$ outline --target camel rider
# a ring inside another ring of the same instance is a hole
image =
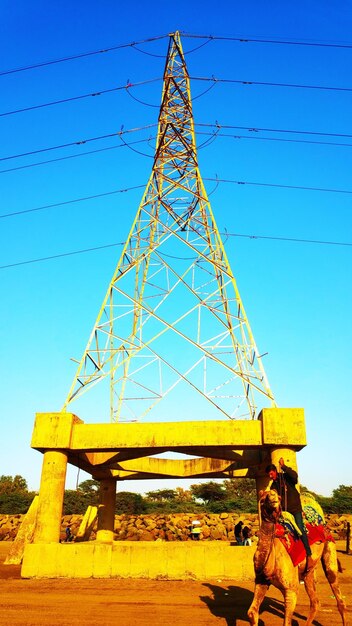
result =
[[[270,488],[277,491],[281,499],[282,510],[287,511],[293,515],[296,523],[302,534],[301,538],[304,545],[307,557],[307,569],[310,569],[313,565],[311,549],[309,545],[308,538],[303,520],[302,511],[302,506],[299,492],[296,487],[298,480],[297,472],[285,465],[284,459],[281,457],[279,460],[279,464],[282,471],[278,473],[276,466],[272,464],[267,466],[266,473],[272,480]]]

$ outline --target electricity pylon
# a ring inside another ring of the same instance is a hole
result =
[[[275,404],[233,274],[231,270],[198,167],[189,78],[178,32],[171,34],[165,69],[155,154],[152,171],[134,221],[63,408],[98,383],[110,384],[110,421],[134,421],[150,415],[168,419],[180,417],[188,419],[256,418],[259,396],[262,404]]]

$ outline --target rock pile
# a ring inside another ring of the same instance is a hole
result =
[[[259,527],[257,514],[243,514],[233,513],[209,514],[205,513],[197,514],[177,514],[119,515],[115,515],[115,541],[186,541],[191,540],[191,534],[192,522],[197,519],[200,523],[201,531],[201,540],[235,541],[234,532],[234,527],[241,519],[251,530],[252,538],[255,542]],[[13,541],[24,515],[0,515],[0,541]],[[327,520],[327,525],[335,539],[346,539],[347,522],[352,523],[352,515],[345,515],[331,514],[326,516]],[[71,525],[72,534],[76,534],[82,519],[82,515],[70,515],[62,517],[61,540],[65,539],[65,528],[69,522]],[[91,539],[95,539],[95,526],[91,535]]]
[[[191,539],[192,522],[197,519],[200,523],[201,534],[200,538],[204,540],[214,540],[235,541],[234,526],[241,519],[248,526],[252,529],[252,535],[258,531],[258,522],[257,515],[239,515],[235,513],[207,514],[184,514],[127,516],[127,515],[116,516],[115,523],[116,540],[151,541],[161,540],[170,541],[186,541]]]

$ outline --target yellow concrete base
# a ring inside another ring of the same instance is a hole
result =
[[[182,580],[191,579],[203,580],[212,579],[232,579],[238,581],[254,580],[253,558],[255,546],[241,547],[224,542],[131,542],[126,541],[107,544],[92,542],[73,544],[28,544],[25,549],[21,575],[25,578],[136,578]]]

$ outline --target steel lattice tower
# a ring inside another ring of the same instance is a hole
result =
[[[64,410],[92,386],[102,383],[110,397],[110,421],[138,421],[149,414],[162,420],[177,410],[183,419],[256,418],[258,404],[276,406],[224,248],[198,167],[189,78],[179,35],[171,34],[165,69],[155,154],[152,171],[134,221],[66,400]]]

